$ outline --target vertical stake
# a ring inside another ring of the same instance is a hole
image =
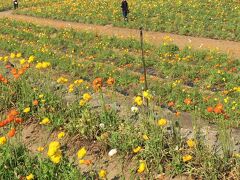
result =
[[[144,81],[145,85],[144,90],[147,91],[148,89],[147,78],[146,65],[144,55],[143,39],[143,29],[141,26],[140,31],[140,38],[141,44],[142,56],[142,60],[144,71]],[[148,105],[148,98],[147,100],[147,107]]]

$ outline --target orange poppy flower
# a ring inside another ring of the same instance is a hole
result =
[[[168,103],[168,106],[171,107],[175,105],[176,104],[172,101]]]
[[[8,122],[7,120],[4,120],[0,122],[0,127],[4,127],[5,126],[9,123]]]
[[[21,118],[16,118],[15,121],[16,123],[21,124],[23,121],[23,119]]]
[[[146,77],[142,76],[140,78],[140,83],[144,83],[145,82],[145,78]]]
[[[0,82],[2,82],[6,84],[7,82],[8,84],[8,80],[6,78],[5,79],[1,73],[0,75]]]
[[[93,89],[97,91],[98,90],[102,87],[103,83],[102,78],[96,78],[93,82]]]
[[[10,111],[9,114],[9,115],[16,116],[20,113],[16,110],[14,109]]]
[[[19,74],[15,74],[13,75],[15,79],[17,79],[21,76]]]
[[[181,114],[180,112],[176,112],[175,114],[178,118]]]
[[[223,105],[220,103],[216,105],[216,108],[221,109],[223,109]]]
[[[5,78],[0,78],[0,82],[2,82],[6,84],[8,83],[8,80]]]
[[[216,105],[214,109],[214,111],[217,115],[218,114],[224,113],[223,109],[223,105],[220,103]]]
[[[9,123],[13,121],[15,118],[15,116],[10,115],[6,117],[8,118],[5,120]]]
[[[19,69],[18,74],[19,75],[20,75],[24,74],[24,70],[23,69]]]
[[[79,162],[81,163],[79,164],[90,165],[92,164],[92,161],[90,160],[80,160]]]
[[[15,128],[12,128],[8,133],[8,135],[10,138],[14,136],[16,132]]]
[[[189,98],[186,98],[184,101],[184,102],[186,105],[190,105],[192,102],[193,101]]]
[[[214,109],[214,113],[219,114],[221,114],[222,113],[221,109],[219,109],[215,107]]]
[[[4,127],[5,126],[3,121],[0,122],[0,127]]]
[[[6,84],[8,83],[8,81],[5,77],[2,82]]]
[[[115,83],[115,79],[110,77],[109,79],[108,77],[107,83],[110,87],[112,85]]]
[[[207,107],[207,111],[209,112],[213,112],[213,107]]]
[[[33,103],[34,106],[37,106],[39,104],[38,100],[34,100]]]
[[[30,68],[30,63],[29,65],[28,63],[24,65],[23,68],[26,69]]]
[[[17,69],[16,68],[12,68],[11,71],[12,74],[15,75],[17,74]]]
[[[8,114],[13,116],[17,116],[19,113],[16,109],[12,109]]]

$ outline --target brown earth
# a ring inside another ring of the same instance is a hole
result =
[[[62,140],[58,140],[57,135],[59,131],[50,132],[47,128],[40,125],[35,121],[30,122],[25,124],[22,133],[22,138],[23,142],[29,150],[35,154],[38,154],[37,147],[44,147],[44,151],[42,152],[43,156],[47,158],[48,144],[52,141],[60,141],[64,153],[68,158],[72,162],[77,165],[78,163],[77,156],[77,151],[84,146],[87,150],[87,154],[85,158],[92,161],[92,165],[89,166],[85,165],[78,165],[78,166],[82,173],[85,173],[86,176],[93,171],[97,171],[104,168],[107,172],[107,179],[116,179],[120,178],[131,179],[147,179],[144,175],[139,176],[135,171],[136,167],[138,167],[138,162],[135,158],[125,157],[117,154],[110,158],[106,149],[104,145],[95,141],[89,141],[85,139],[82,139],[79,135],[73,136],[66,135]],[[154,179],[159,180],[190,180],[191,178],[187,176],[178,176],[173,178],[165,175],[166,174],[156,174]]]
[[[114,27],[110,25],[103,26],[99,25],[87,24],[71,22],[57,20],[42,18],[28,16],[24,15],[20,15],[12,14],[12,11],[7,11],[3,12],[0,12],[0,19],[5,17],[21,21],[26,22],[32,23],[45,26],[49,26],[57,28],[72,28],[75,30],[89,31],[94,32],[97,34],[103,35],[114,36],[127,39],[128,38],[139,39],[139,30],[135,29],[131,29],[125,28]],[[240,42],[229,41],[225,40],[217,40],[206,38],[202,38],[187,36],[178,35],[169,33],[165,33],[157,32],[146,31],[144,34],[144,38],[146,42],[156,45],[160,45],[163,41],[163,37],[170,36],[173,40],[173,42],[181,48],[188,46],[190,46],[195,49],[204,49],[217,50],[228,54],[233,57],[238,58],[240,57]]]

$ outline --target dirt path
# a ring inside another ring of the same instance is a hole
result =
[[[113,27],[110,25],[104,26],[88,24],[70,22],[41,18],[33,17],[22,15],[18,15],[12,14],[12,11],[7,11],[3,12],[0,12],[0,19],[5,17],[21,21],[34,23],[40,25],[49,26],[57,28],[72,28],[78,30],[91,31],[101,35],[105,35],[114,36],[122,38],[130,38],[139,39],[139,31],[135,29],[129,29],[125,28]],[[187,36],[183,36],[174,34],[148,31],[144,33],[144,38],[147,42],[155,45],[159,45],[163,40],[164,36],[169,36],[173,39],[173,43],[177,44],[181,49],[188,45],[195,49],[217,49],[221,52],[227,53],[231,56],[236,58],[240,58],[240,42],[227,41],[223,40],[217,40],[205,38],[200,38]]]

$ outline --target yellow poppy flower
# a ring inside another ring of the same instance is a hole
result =
[[[23,112],[25,113],[29,113],[30,111],[30,107],[28,107],[24,109]]]
[[[146,163],[145,162],[141,160],[137,171],[139,173],[143,173],[145,171],[146,167]]]
[[[194,140],[190,139],[187,141],[187,145],[191,148],[196,147],[196,142]]]
[[[58,135],[58,139],[62,139],[65,135],[65,133],[64,132],[60,132]]]
[[[158,120],[158,125],[162,127],[166,125],[167,124],[167,120],[165,119],[162,119]]]
[[[106,178],[107,173],[106,170],[101,170],[98,172],[99,178],[103,179]]]
[[[186,155],[182,157],[184,163],[185,162],[192,160],[192,156],[190,155]]]
[[[30,174],[27,176],[26,175],[26,180],[33,180],[34,179],[34,175],[32,173]]]
[[[85,148],[85,147],[81,148],[77,153],[78,159],[81,159],[85,157],[83,156],[85,156],[87,152]]]
[[[133,149],[134,154],[135,153],[138,153],[142,148],[139,146]]]
[[[0,137],[0,145],[4,145],[7,141],[6,137]]]
[[[50,123],[50,122],[49,118],[45,118],[38,124],[45,125],[46,125]]]

